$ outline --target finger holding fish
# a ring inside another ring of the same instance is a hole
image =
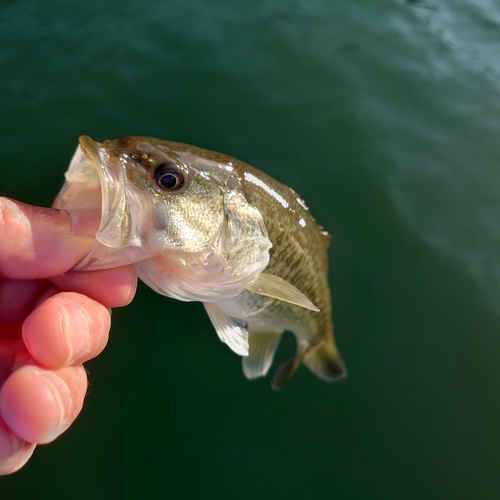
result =
[[[110,313],[108,308],[126,305],[131,301],[135,292],[137,279],[131,266],[88,273],[68,272],[89,250],[94,240],[92,233],[97,231],[100,219],[87,210],[68,211],[35,207],[2,197],[0,201],[0,234],[2,238],[0,253],[0,269],[2,273],[0,281],[0,474],[9,474],[21,468],[30,457],[37,443],[43,443],[53,440],[70,426],[82,408],[87,386],[87,375],[81,363],[95,357],[105,346],[109,335]]]
[[[14,279],[39,279],[58,275],[72,268],[90,249],[93,243],[93,237],[88,235],[80,236],[76,231],[81,227],[78,222],[74,222],[68,211],[31,206],[14,200],[0,197],[0,240],[2,244],[0,248],[0,277]]]
[[[40,444],[51,442],[67,429],[76,418],[82,407],[84,398],[87,388],[87,380],[86,373],[82,365],[69,366],[56,371],[46,369],[39,365],[34,360],[30,360],[24,365],[16,369],[5,382],[0,393],[0,414],[5,423],[15,436],[29,443]]]
[[[54,439],[68,428],[80,411],[86,393],[87,377],[81,363],[96,356],[106,344],[109,331],[109,310],[103,306],[80,294],[71,293],[55,295],[47,299],[27,317],[22,328],[24,339],[0,338],[0,473],[10,473],[21,467],[30,456],[36,443],[45,443]]]
[[[15,435],[0,416],[0,475],[5,475],[14,473],[25,465],[32,455],[36,447],[36,444],[27,442]]]
[[[14,434],[12,430],[3,419],[0,412],[0,475],[9,474],[14,472],[21,468],[30,458],[37,444],[26,442],[25,440]],[[17,339],[4,339],[0,341],[0,388],[11,374],[13,369],[13,363],[16,358],[18,353],[25,350],[22,341]]]
[[[72,292],[63,292],[50,297],[41,303],[24,321],[22,329],[22,336],[27,349],[30,354],[40,365],[51,368],[56,369],[85,362],[97,356],[104,348],[108,340],[111,317],[110,311],[101,304],[83,295]]]
[[[137,287],[137,277],[133,267],[129,265],[125,265],[120,267],[96,271],[82,272],[68,272],[49,279],[56,286],[58,290],[77,292],[90,298],[109,308],[123,307],[131,303],[135,295]]]

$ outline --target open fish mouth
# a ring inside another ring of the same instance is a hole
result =
[[[111,148],[86,136],[80,136],[78,147],[65,174],[66,180],[52,207],[73,211],[99,212],[100,222],[93,248],[87,256],[75,266],[74,270],[94,270],[121,266],[146,258],[141,251],[141,244],[137,217],[133,217],[134,212],[142,213],[147,205],[147,200],[141,200],[134,196],[134,189],[127,177],[125,162],[113,153]]]
[[[131,212],[126,190],[127,184],[127,179],[124,166],[117,157],[113,155],[105,145],[97,142],[86,136],[80,136],[80,148],[85,156],[95,168],[99,178],[101,190],[101,221],[99,231],[96,236],[98,241],[105,246],[113,248],[123,248],[130,239],[131,231]]]

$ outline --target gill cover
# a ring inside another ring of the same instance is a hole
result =
[[[258,279],[263,269],[268,265],[270,242],[260,212],[250,205],[241,193],[234,190],[227,190],[223,195],[223,217],[220,229],[209,246],[200,252],[190,253],[172,250],[161,253],[152,258],[138,262],[134,266],[140,278],[149,286],[160,293],[184,301],[198,301],[209,303],[233,297],[237,295]]]

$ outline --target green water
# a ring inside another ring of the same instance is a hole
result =
[[[43,205],[52,203],[80,133],[102,140],[135,133],[186,142],[231,154],[265,171],[296,189],[308,203],[318,221],[333,235],[330,278],[338,343],[351,376],[335,386],[318,381],[303,367],[282,393],[269,390],[270,378],[251,383],[242,376],[239,359],[219,342],[200,304],[169,301],[142,286],[132,306],[116,311],[109,349],[88,365],[91,386],[84,411],[72,428],[55,443],[39,448],[27,467],[13,476],[0,478],[1,499],[169,498],[274,499],[498,499],[500,494],[500,225],[500,4],[495,0],[172,0],[162,1],[0,0],[0,194]],[[293,339],[285,337],[277,362],[293,353]]]

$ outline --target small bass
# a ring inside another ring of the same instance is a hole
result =
[[[244,375],[250,380],[265,376],[270,368],[281,337],[285,330],[294,333],[297,343],[296,356],[282,365],[274,375],[272,386],[280,389],[303,362],[319,378],[330,381],[346,377],[345,367],[334,341],[328,273],[327,249],[331,238],[315,221],[305,204],[293,190],[251,166],[228,156],[189,145],[146,137],[133,136],[99,143],[83,135],[66,174],[66,181],[54,203],[54,207],[69,210],[99,210],[102,216],[93,249],[74,269],[84,271],[97,270],[132,264],[139,278],[158,293],[180,300],[202,302],[221,341],[241,356]]]

